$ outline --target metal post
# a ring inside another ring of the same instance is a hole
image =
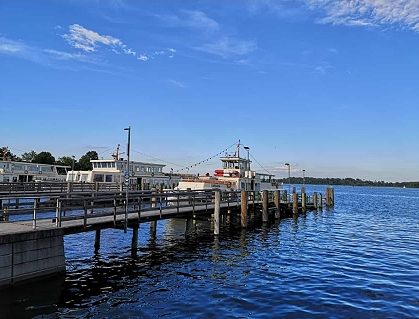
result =
[[[128,208],[129,189],[130,179],[130,169],[129,165],[130,159],[130,126],[129,126],[123,130],[128,130],[127,150],[127,163],[126,172],[128,172],[128,174],[124,175],[127,177],[128,175],[128,182],[126,182],[126,193],[125,210],[124,227],[124,231],[126,234],[127,230]]]
[[[288,166],[288,194],[292,193],[290,191],[290,165],[289,163],[285,163],[286,166]]]

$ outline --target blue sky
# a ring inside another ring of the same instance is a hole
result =
[[[403,181],[419,181],[418,117],[419,83],[419,5],[417,1],[385,0],[333,1],[329,0],[271,1],[103,1],[95,0],[27,1],[0,1],[0,146],[8,146],[16,156],[29,151],[50,151],[56,158],[74,155],[78,158],[91,150],[96,150],[100,157],[108,158],[119,143],[125,152],[127,137],[124,127],[131,126],[131,159],[164,163],[176,171],[188,166],[190,173],[212,173],[219,165],[218,155],[241,140],[242,144],[250,147],[253,169],[270,172],[279,177],[287,177],[286,161],[291,164],[292,176],[301,176],[303,168],[307,177],[350,177],[370,180]]]

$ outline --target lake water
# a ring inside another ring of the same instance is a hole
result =
[[[335,206],[331,209],[307,213],[272,224],[254,226],[245,230],[229,225],[222,227],[219,238],[213,236],[210,222],[198,222],[196,233],[185,236],[185,220],[159,221],[156,239],[151,238],[149,224],[142,224],[140,228],[138,255],[134,259],[131,255],[131,232],[125,233],[119,230],[102,230],[101,249],[94,253],[94,233],[65,236],[67,275],[0,291],[0,318],[419,318],[419,312],[419,189],[374,188],[364,187],[343,187],[335,186]],[[324,194],[325,186],[308,186],[306,192],[320,191]]]

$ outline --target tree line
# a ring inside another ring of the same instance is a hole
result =
[[[364,186],[387,187],[400,187],[415,188],[419,188],[419,182],[393,182],[377,181],[373,181],[350,178],[326,178],[304,177],[304,181],[302,177],[290,177],[290,184],[303,184],[303,181],[305,184],[318,185],[333,185],[356,186]],[[289,183],[289,178],[283,178],[281,179],[277,179],[278,182],[282,182],[284,185]]]
[[[98,155],[96,151],[89,151],[84,155],[77,160],[71,156],[64,156],[60,157],[56,160],[54,156],[50,152],[44,151],[38,153],[32,150],[29,152],[24,152],[20,157],[14,154],[6,147],[0,147],[0,159],[5,160],[15,161],[22,162],[27,162],[40,164],[63,165],[68,166],[72,168],[74,165],[74,170],[92,170],[92,165],[90,160],[98,160]]]

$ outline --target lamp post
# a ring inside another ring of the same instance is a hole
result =
[[[288,194],[290,194],[290,165],[289,163],[285,163],[286,166],[288,166]]]
[[[126,189],[126,194],[125,211],[124,230],[125,234],[127,231],[127,221],[128,209],[128,205],[130,178],[130,169],[129,165],[130,159],[130,126],[127,126],[129,127],[123,129],[128,131],[127,150],[127,159],[125,175]]]
[[[302,170],[303,176],[303,185],[305,185],[305,169]]]
[[[74,182],[74,165],[75,157],[76,156],[72,155],[72,172],[71,177],[72,175],[71,182]]]
[[[250,165],[249,154],[250,148],[246,146],[244,148],[247,152],[247,163],[246,167],[247,173],[247,178],[245,178],[246,185],[245,189],[248,190],[248,180],[250,173]]]

